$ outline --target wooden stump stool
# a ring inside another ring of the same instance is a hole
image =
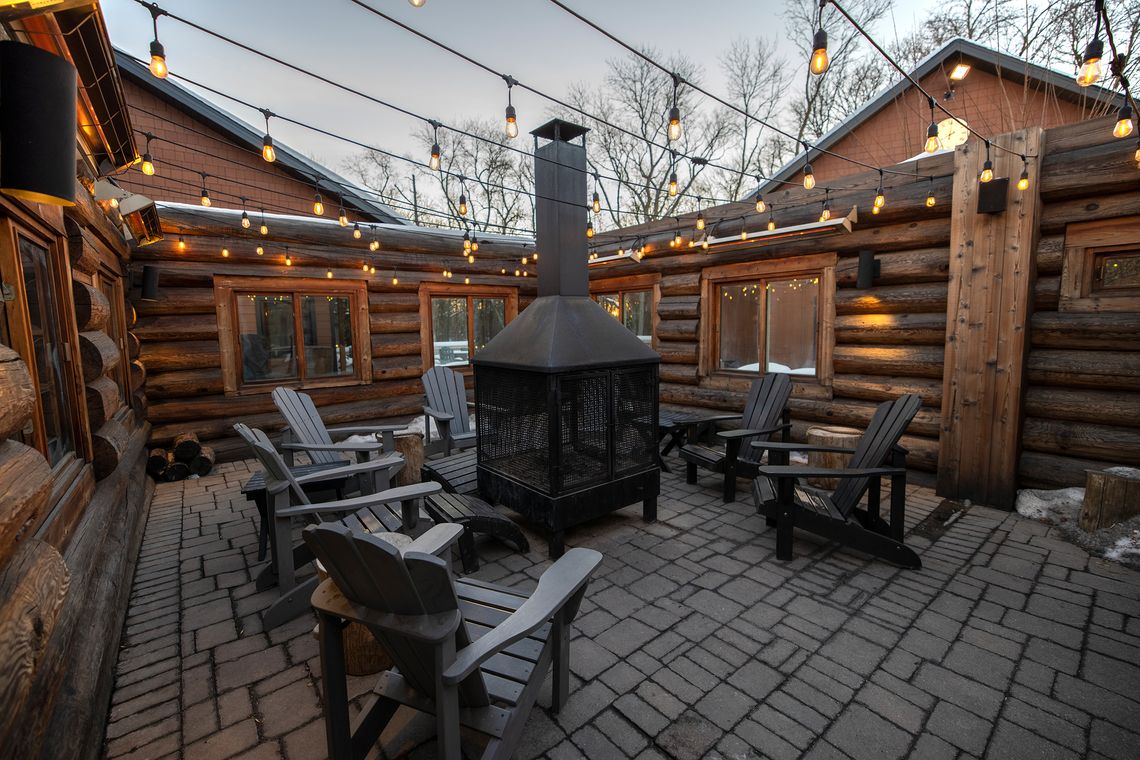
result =
[[[375,674],[393,667],[393,661],[365,625],[358,623],[351,623],[345,627],[343,634],[345,669],[349,675],[358,676]],[[412,543],[412,538],[402,534],[383,532],[375,535],[401,550]],[[318,559],[315,564],[318,575],[322,581],[328,578],[327,572]]]
[[[396,443],[396,449],[404,458],[405,464],[396,477],[397,484],[401,486],[421,483],[421,471],[424,460],[424,434],[412,431],[399,432],[395,437]]]
[[[1087,531],[1093,531],[1116,524],[1140,513],[1140,469],[1125,467],[1112,467],[1102,471],[1086,470],[1086,489],[1079,521],[1080,527]]]
[[[825,426],[818,426],[807,429],[807,443],[814,445],[853,448],[857,445],[863,431],[847,427]],[[808,451],[808,467],[840,469],[848,466],[851,454],[824,452],[814,452]],[[831,490],[838,486],[839,478],[808,478],[807,483],[818,488]]]

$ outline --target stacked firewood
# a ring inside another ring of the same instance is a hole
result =
[[[203,476],[209,473],[215,463],[215,454],[212,448],[201,444],[196,434],[191,432],[178,435],[174,440],[170,449],[156,448],[150,450],[147,461],[147,472],[157,481],[179,481],[193,475]]]

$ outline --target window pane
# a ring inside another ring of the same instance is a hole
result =
[[[769,282],[768,287],[766,356],[768,371],[813,376],[816,370],[818,277],[805,277]]]
[[[719,287],[719,307],[720,315],[718,368],[725,369],[759,372],[758,342],[760,291],[762,284],[758,282],[725,284]]]
[[[304,337],[305,373],[307,378],[343,376],[354,375],[351,311],[351,299],[346,296],[302,295],[302,324]]]
[[[250,382],[266,380],[297,379],[298,374],[295,350],[293,300],[290,294],[261,295],[253,294],[240,294],[237,298],[237,319],[241,346],[243,381]]]
[[[1110,254],[1101,254],[1096,257],[1096,265],[1095,278],[1093,285],[1094,290],[1118,288],[1140,288],[1140,252],[1134,251],[1128,251]]]
[[[47,458],[53,466],[67,453],[75,449],[71,421],[63,390],[63,368],[58,327],[52,316],[60,313],[51,290],[48,272],[48,250],[22,237],[19,241],[21,266],[28,303],[30,328],[39,387],[39,406],[43,416],[44,432],[47,443]]]
[[[652,306],[651,291],[626,292],[623,296],[623,322],[625,326],[637,335],[639,339],[648,344],[652,342]]]
[[[432,298],[432,321],[434,365],[439,366],[464,365],[468,363],[467,302],[466,297],[454,298]]]
[[[597,302],[608,312],[615,318],[619,318],[621,313],[618,293],[612,294],[598,294],[596,297]]]
[[[474,316],[474,348],[476,352],[482,348],[504,328],[506,319],[506,301],[502,298],[474,298],[475,311]]]

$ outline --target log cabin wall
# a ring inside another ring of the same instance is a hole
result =
[[[256,390],[227,393],[224,370],[227,360],[220,331],[214,283],[230,278],[261,278],[264,282],[363,283],[367,290],[367,326],[370,382],[327,387],[306,387],[328,424],[405,421],[422,414],[424,365],[420,289],[425,282],[464,290],[494,285],[518,290],[521,308],[533,298],[536,278],[512,275],[524,255],[533,254],[533,243],[505,238],[484,239],[472,265],[462,257],[461,233],[428,231],[393,225],[378,225],[359,240],[332,220],[268,217],[269,235],[239,228],[239,211],[172,206],[159,210],[167,239],[134,251],[134,266],[151,265],[160,269],[159,299],[142,302],[136,289],[130,296],[139,316],[135,332],[140,342],[140,358],[147,375],[146,398],[152,446],[168,446],[177,434],[192,432],[213,449],[219,461],[248,457],[248,450],[231,428],[237,420],[274,434],[285,425],[271,399],[272,382]],[[368,249],[373,230],[382,247],[376,253]],[[442,277],[444,266],[456,270],[451,279]],[[377,271],[365,275],[361,269],[366,262]]]

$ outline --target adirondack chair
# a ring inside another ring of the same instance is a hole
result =
[[[464,449],[476,445],[476,434],[470,424],[468,408],[474,405],[467,401],[463,376],[446,367],[438,366],[430,369],[422,376],[425,392],[426,404],[424,408],[425,420],[425,455],[440,453],[448,457],[453,449]],[[430,420],[434,420],[439,434],[439,439],[430,442]]]
[[[293,451],[305,451],[312,463],[344,463],[347,455],[355,454],[359,461],[365,461],[372,453],[395,452],[395,432],[403,430],[406,425],[352,426],[326,427],[311,397],[307,394],[282,386],[272,392],[273,401],[286,421],[285,440],[280,447],[286,451],[287,460],[291,465]],[[382,441],[343,442],[333,443],[332,435],[356,435],[382,435]]]
[[[414,529],[419,513],[417,500],[442,490],[438,483],[423,483],[387,489],[388,477],[402,465],[403,459],[395,453],[370,461],[320,470],[301,476],[294,475],[263,431],[238,423],[235,427],[242,436],[252,441],[251,446],[266,475],[267,520],[270,524],[271,565],[262,571],[257,580],[258,588],[270,587],[275,577],[280,596],[263,615],[264,628],[270,629],[299,615],[308,608],[308,598],[317,581],[315,577],[298,584],[297,570],[312,560],[311,552],[303,546],[294,547],[292,539],[293,518],[298,517],[313,522],[340,520],[365,530],[394,532]],[[388,474],[373,482],[383,483],[385,490],[352,498],[312,504],[304,486],[317,482],[379,472]],[[393,505],[399,505],[399,514]]]
[[[766,441],[773,433],[782,432],[785,441],[791,428],[786,405],[791,393],[791,383],[787,374],[769,373],[752,383],[742,415],[715,415],[694,421],[689,429],[717,421],[740,420],[740,429],[718,431],[717,436],[723,444],[715,446],[706,446],[697,441],[694,436],[678,451],[686,463],[686,480],[691,484],[697,483],[698,467],[723,474],[723,500],[725,504],[736,500],[736,477],[754,477],[763,452],[748,445],[755,441]]]
[[[593,549],[573,548],[544,572],[532,594],[469,579],[455,580],[443,560],[410,546],[402,551],[379,538],[327,524],[307,527],[302,535],[331,576],[311,596],[319,619],[319,641],[329,758],[364,758],[401,704],[435,715],[440,758],[459,759],[461,726],[489,737],[482,758],[509,758],[513,753],[547,670],[553,665],[552,708],[557,712],[568,698],[570,628],[591,576],[603,558]],[[342,631],[348,622],[364,623],[394,660],[396,669],[381,674],[372,697],[350,730]],[[420,537],[421,545],[431,548],[458,538],[458,525],[437,526]]]
[[[768,449],[770,465],[761,466],[752,487],[757,509],[776,525],[777,559],[792,560],[793,528],[800,528],[908,568],[921,568],[921,562],[917,554],[903,543],[906,481],[905,450],[897,444],[921,405],[921,397],[911,394],[880,404],[855,449],[795,443],[755,442],[752,447]],[[847,468],[837,469],[787,465],[790,451],[821,451],[851,453],[852,457]],[[797,479],[808,477],[840,478],[840,485],[831,493],[798,484]],[[883,476],[891,479],[889,524],[880,517],[880,489]],[[858,506],[864,494],[868,495],[868,507],[864,509]]]

